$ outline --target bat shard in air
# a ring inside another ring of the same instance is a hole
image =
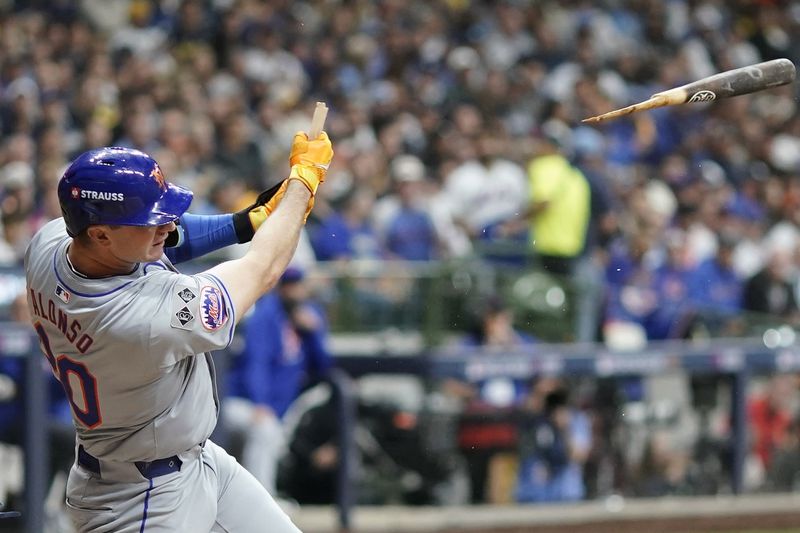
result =
[[[791,83],[795,79],[796,71],[794,64],[788,59],[782,58],[722,72],[685,85],[654,94],[648,100],[582,120],[583,122],[596,123],[644,110],[693,102],[705,102],[742,95]]]

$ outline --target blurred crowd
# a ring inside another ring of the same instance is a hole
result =
[[[169,180],[195,191],[192,213],[232,212],[250,204],[254,196],[286,176],[291,135],[307,127],[316,100],[331,108],[326,126],[337,153],[306,229],[304,269],[318,261],[484,259],[491,264],[538,270],[581,287],[574,338],[584,340],[636,335],[649,339],[684,337],[701,327],[735,335],[743,311],[768,314],[796,324],[800,315],[800,121],[794,84],[724,101],[659,109],[588,127],[581,120],[717,72],[782,57],[800,61],[800,2],[785,0],[435,0],[0,0],[0,266],[18,266],[30,238],[45,222],[60,215],[55,184],[69,161],[86,149],[112,144],[145,150],[157,160]],[[526,389],[490,386],[536,414],[520,432],[522,487],[516,497],[526,502],[581,498],[597,491],[583,485],[578,472],[604,442],[558,384],[545,382]],[[656,438],[646,446],[640,480],[647,494],[679,490],[689,465]],[[782,442],[797,448],[796,407],[774,420],[772,407],[753,405],[750,419],[758,427],[778,424]],[[565,468],[571,468],[556,484],[540,484],[546,468]],[[494,463],[491,453],[473,460],[483,481]],[[467,400],[480,399],[482,385],[458,389]],[[759,447],[763,470],[786,458],[772,459]],[[499,330],[508,332],[510,315],[501,314]],[[541,437],[552,445],[544,453]]]
[[[443,0],[434,2],[378,1],[141,0],[7,1],[0,3],[0,204],[2,208],[1,264],[17,264],[30,237],[45,221],[60,215],[54,186],[69,160],[87,148],[116,144],[143,150],[156,157],[169,179],[195,191],[194,213],[230,212],[250,203],[254,195],[286,176],[288,145],[294,131],[306,128],[315,101],[326,101],[331,109],[326,128],[335,141],[336,158],[307,230],[308,257],[321,261],[359,259],[428,260],[492,255],[498,244],[508,244],[503,261],[529,261],[556,275],[568,275],[593,288],[577,338],[595,339],[601,325],[634,324],[649,338],[680,336],[703,307],[725,315],[743,309],[797,318],[800,128],[794,85],[731,100],[657,110],[590,127],[579,120],[716,72],[780,57],[797,58],[800,4],[778,0],[479,1]]]

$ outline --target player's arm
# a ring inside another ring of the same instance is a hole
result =
[[[294,253],[307,214],[313,203],[318,184],[322,182],[333,154],[331,143],[324,131],[316,140],[308,141],[304,133],[297,133],[292,147],[291,172],[281,201],[255,233],[248,252],[241,258],[223,263],[206,271],[218,278],[225,287],[238,320],[255,302],[262,295],[275,285]]]
[[[273,187],[261,193],[253,204],[237,213],[217,215],[198,215],[186,213],[180,217],[177,228],[168,236],[165,253],[172,263],[176,264],[187,261],[233,244],[251,242],[255,232],[275,208],[285,192],[288,181],[284,180]]]
[[[208,270],[209,274],[216,276],[226,288],[237,318],[241,317],[255,302],[261,296],[274,286],[290,261],[298,242],[306,208],[311,198],[311,193],[305,185],[292,179],[288,184],[284,198],[274,212],[255,233],[248,252],[241,258],[225,262]]]

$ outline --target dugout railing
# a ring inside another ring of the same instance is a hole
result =
[[[599,377],[651,376],[678,371],[693,375],[709,375],[728,376],[731,380],[731,488],[735,494],[743,490],[744,468],[747,446],[746,394],[748,381],[754,375],[800,371],[800,347],[793,339],[765,336],[761,338],[704,340],[691,342],[677,341],[654,343],[635,351],[613,351],[601,345],[587,344],[540,344],[501,354],[493,353],[489,356],[477,348],[468,349],[463,347],[397,354],[385,351],[378,356],[361,353],[337,353],[336,358],[338,370],[334,375],[333,382],[340,421],[340,446],[351,453],[343,453],[337,498],[341,527],[348,530],[350,524],[350,512],[356,500],[354,472],[353,433],[355,418],[353,379],[370,374],[403,374],[435,379],[453,377],[467,381],[477,381],[494,376],[527,379],[538,375]],[[47,370],[32,332],[27,327],[10,323],[0,323],[0,356],[24,358],[26,373],[23,391],[26,414],[23,449],[25,472],[23,522],[26,533],[43,531],[43,503],[48,487],[47,457],[48,453],[46,394],[45,379]]]

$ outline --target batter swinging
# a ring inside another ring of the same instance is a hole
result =
[[[29,308],[44,354],[69,399],[77,432],[76,457],[67,486],[67,507],[78,532],[295,532],[299,531],[266,491],[237,461],[208,439],[216,423],[219,408],[211,350],[225,348],[231,340],[236,322],[280,277],[295,249],[302,226],[334,152],[325,133],[312,141],[300,132],[293,140],[290,177],[260,196],[255,205],[237,214],[202,218],[186,213],[193,193],[166,182],[156,162],[143,152],[121,148],[103,148],[84,153],[71,164],[59,182],[58,193],[64,218],[50,222],[33,238],[25,257]],[[253,239],[248,252],[241,259],[225,262],[195,276],[179,274],[172,264],[223,246]]]

